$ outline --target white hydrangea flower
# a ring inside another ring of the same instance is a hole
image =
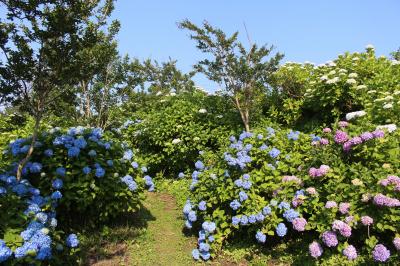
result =
[[[351,78],[347,80],[346,83],[352,85],[352,84],[356,84],[356,80]]]
[[[365,111],[354,111],[356,112],[351,112],[346,114],[346,120],[348,120],[348,121],[358,117],[361,117],[367,114],[366,113]]]
[[[368,50],[371,49],[375,49],[375,48],[372,44],[368,44],[368,46],[367,44],[365,48]]]
[[[391,100],[395,99],[392,97],[394,96],[386,96],[384,99],[388,101]]]
[[[181,142],[181,141],[178,137],[177,139],[173,139],[172,142],[172,144],[177,144]]]
[[[320,79],[321,81],[325,81],[328,80],[328,77],[325,75],[321,76]]]
[[[207,113],[207,110],[202,108],[203,109],[199,109],[198,112],[201,113]]]
[[[158,96],[162,95],[162,92],[160,91],[159,90],[156,94],[156,96]]]
[[[176,93],[174,92],[172,92],[168,95],[172,96],[176,96]]]
[[[397,128],[398,127],[394,124],[390,124],[386,125],[382,125],[376,127],[378,128],[375,129],[380,130],[386,130],[390,133],[396,130]]]
[[[336,65],[337,64],[332,61],[327,61],[326,64],[327,65],[331,67],[335,67]]]
[[[382,102],[386,100],[383,98],[377,98],[379,99],[375,99],[374,102]]]
[[[347,70],[345,69],[341,69],[340,68],[339,73],[347,73]]]
[[[350,73],[348,77],[351,78],[357,78],[358,77],[357,73],[353,73],[355,72],[351,73]]]
[[[336,71],[334,70],[331,71],[327,74],[331,75],[335,75],[336,73]]]
[[[393,95],[399,95],[400,93],[400,91],[399,90],[395,90],[397,91],[394,91]]]
[[[397,65],[400,64],[400,61],[396,60],[392,60],[391,64],[393,65]]]
[[[218,115],[215,117],[219,118],[223,118],[223,116],[222,115]]]
[[[340,80],[339,77],[334,77],[334,78],[327,81],[326,83],[329,84],[334,84],[338,82]]]
[[[352,58],[353,61],[358,61],[360,59],[357,57]]]
[[[376,90],[370,90],[366,93],[371,94],[377,93],[376,92]]]
[[[393,108],[393,104],[389,103],[388,103],[384,105],[383,106],[384,109],[389,109]]]
[[[365,85],[359,85],[358,84],[357,89],[365,89],[368,87]]]

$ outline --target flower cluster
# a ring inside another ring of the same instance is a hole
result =
[[[326,165],[322,165],[318,168],[315,168],[313,167],[309,169],[309,175],[312,177],[320,177],[324,176],[329,172],[330,168],[330,167]]]

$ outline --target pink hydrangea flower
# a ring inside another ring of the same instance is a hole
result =
[[[366,226],[369,226],[373,224],[373,218],[372,218],[369,216],[362,216],[361,219],[362,224]]]
[[[334,247],[338,245],[338,241],[336,233],[332,231],[327,231],[322,234],[322,240],[327,247]]]
[[[323,131],[325,133],[331,133],[332,130],[329,128],[324,128]]]
[[[329,144],[329,140],[325,138],[321,138],[320,143],[322,145],[328,145]]]
[[[339,206],[339,211],[343,214],[347,214],[349,212],[350,204],[351,203],[343,202],[345,203],[340,203]]]
[[[384,131],[380,130],[376,130],[372,132],[373,136],[376,138],[383,138],[385,135]]]
[[[346,121],[339,121],[338,123],[339,127],[343,128],[348,126],[350,124]]]
[[[307,221],[303,218],[296,218],[292,221],[293,229],[300,232],[305,231],[305,226],[307,225]]]
[[[329,209],[332,208],[336,208],[337,207],[337,203],[334,201],[327,201],[325,205],[325,208]]]
[[[306,189],[306,192],[311,195],[313,195],[317,194],[317,192],[315,188],[314,187],[310,187]]]
[[[350,245],[346,247],[343,251],[343,255],[345,255],[348,259],[349,260],[354,260],[356,259],[358,255],[357,256],[357,252],[354,246],[352,245]]]
[[[346,142],[349,138],[346,132],[339,130],[337,130],[335,135],[334,138],[335,142],[339,144],[342,144]]]
[[[363,144],[361,143],[363,142],[362,139],[360,137],[354,137],[350,140],[353,145]]]
[[[317,258],[321,256],[323,252],[323,248],[322,247],[318,242],[315,241],[313,242],[309,245],[309,250],[310,254],[312,257]]]
[[[393,244],[398,251],[400,251],[400,237],[395,237],[393,241]]]

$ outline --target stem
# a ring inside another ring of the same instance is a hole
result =
[[[35,145],[39,129],[41,120],[41,116],[40,114],[35,117],[35,125],[34,130],[32,136],[30,147],[27,154],[26,154],[25,158],[21,160],[18,166],[17,173],[17,177],[16,175],[17,180],[20,180],[21,178],[23,168],[30,158],[31,157],[34,150],[34,145]]]

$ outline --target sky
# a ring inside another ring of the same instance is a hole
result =
[[[284,53],[285,57],[282,62],[289,61],[301,62],[310,61],[319,64],[333,59],[339,54],[348,51],[352,52],[363,51],[367,44],[373,44],[376,48],[377,55],[387,55],[400,47],[400,0],[304,0],[300,1],[292,0],[277,0],[273,1],[261,0],[203,0],[199,1],[191,0],[118,0],[112,18],[121,21],[121,29],[118,36],[120,53],[141,59],[149,58],[162,62],[171,58],[178,61],[177,65],[184,72],[190,71],[195,63],[204,58],[204,54],[197,50],[194,41],[189,39],[189,32],[178,28],[176,23],[186,18],[199,25],[205,20],[229,34],[239,31],[239,40],[248,44],[244,23],[253,42],[259,45],[273,44],[278,52]],[[203,75],[197,75],[193,78],[197,85],[211,91],[217,90],[219,85],[207,80]]]

